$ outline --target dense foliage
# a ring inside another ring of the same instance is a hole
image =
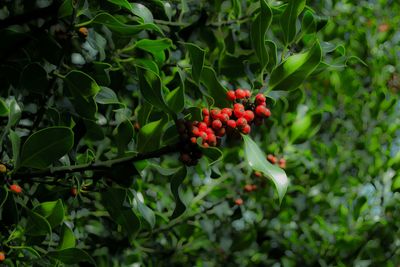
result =
[[[239,266],[396,266],[400,263],[400,148],[400,61],[399,4],[391,0],[350,2],[343,0],[312,1],[298,0],[282,1],[252,0],[198,1],[56,0],[18,1],[0,2],[0,150],[0,266],[76,266],[83,264],[98,266]],[[215,113],[224,108],[228,109],[225,117]]]

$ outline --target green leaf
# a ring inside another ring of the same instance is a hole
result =
[[[302,22],[302,26],[301,28],[303,33],[306,34],[316,33],[316,26],[317,26],[315,21],[314,16],[312,12],[308,10],[306,10],[303,17]]]
[[[151,12],[145,5],[138,3],[131,3],[131,10],[133,13],[135,15],[141,18],[143,23],[154,23],[153,16]]]
[[[276,44],[272,41],[267,40],[266,42],[267,52],[268,50],[269,59],[268,63],[266,67],[269,72],[273,72],[272,71],[276,66],[278,62],[277,48]]]
[[[210,67],[205,66],[203,69],[201,76],[201,81],[205,86],[207,89],[209,94],[220,107],[227,106],[230,104],[226,97],[227,89],[221,85],[221,84],[217,78],[215,71]]]
[[[0,98],[0,116],[7,116],[9,114],[9,110],[6,103],[4,102],[2,98]]]
[[[277,190],[280,203],[281,203],[284,196],[287,190],[289,183],[288,179],[284,171],[280,168],[268,162],[265,155],[254,141],[247,135],[243,135],[244,143],[244,147],[245,157],[250,166],[253,170],[262,172],[266,176],[272,180]]]
[[[60,200],[50,202],[46,202],[42,203],[34,208],[33,211],[39,214],[45,218],[49,223],[52,229],[59,225],[63,222],[64,218],[64,208],[61,200],[59,199]]]
[[[111,89],[110,88],[101,86],[100,89],[95,98],[95,101],[100,104],[121,104],[115,92]]]
[[[125,120],[117,126],[116,131],[116,141],[119,155],[123,155],[127,147],[127,146],[131,141],[133,137],[134,133],[133,125],[132,124],[129,120]]]
[[[162,90],[162,85],[160,77],[152,71],[144,68],[140,66],[137,66],[137,70],[139,78],[139,83],[140,91],[142,95],[145,99],[147,101],[154,106],[169,113],[170,110],[165,101],[164,96]]]
[[[72,0],[64,0],[60,7],[58,11],[58,17],[59,19],[70,16],[73,14],[73,7]]]
[[[149,123],[145,125],[140,129],[137,139],[137,149],[139,153],[153,151],[159,148],[160,146],[161,137],[163,133],[163,127],[165,126],[166,120],[167,119],[163,118],[162,119],[155,121]]]
[[[308,51],[304,53],[294,55],[289,57],[274,69],[271,75],[269,83],[271,90],[277,90],[290,91],[295,89],[299,87],[302,83],[318,66],[321,61],[322,54],[321,47],[317,41],[314,46]]]
[[[58,248],[60,250],[62,250],[75,247],[76,243],[75,237],[73,231],[65,224],[63,224],[61,230],[60,238],[60,242]]]
[[[138,209],[140,213],[143,217],[149,224],[152,229],[154,228],[156,220],[155,216],[154,211],[144,204],[138,197],[136,192],[133,192],[137,205]]]
[[[51,251],[46,254],[47,256],[55,259],[64,263],[65,264],[76,264],[82,262],[88,262],[96,266],[96,262],[94,260],[88,253],[81,249],[75,248],[69,248],[55,251]]]
[[[12,157],[14,164],[14,170],[18,169],[19,167],[20,159],[20,155],[21,139],[18,134],[17,134],[12,130],[10,130],[9,134],[10,142],[11,140],[12,150],[13,156]]]
[[[149,39],[143,39],[138,41],[135,45],[135,47],[148,52],[152,54],[156,62],[163,63],[165,60],[165,53],[164,51],[172,46],[172,42],[169,38],[164,38],[162,39],[153,40]]]
[[[98,14],[92,19],[88,21],[75,25],[76,27],[80,27],[92,24],[98,24],[103,25],[107,27],[112,31],[119,34],[124,35],[134,35],[144,30],[153,30],[157,32],[161,33],[161,31],[155,24],[149,23],[140,24],[136,25],[126,24],[122,22],[113,16],[108,13],[103,13]]]
[[[10,103],[9,108],[9,120],[7,126],[10,127],[14,126],[14,125],[18,124],[19,121],[21,117],[21,112],[22,114],[21,108],[17,102],[17,101],[13,99]]]
[[[177,113],[181,112],[184,108],[185,99],[184,94],[184,89],[183,85],[172,91],[167,95],[166,100],[170,109]]]
[[[50,127],[38,131],[28,137],[23,146],[21,156],[21,166],[42,169],[48,167],[50,164],[64,155],[73,147],[74,135],[71,129],[67,127]]]
[[[91,97],[95,95],[100,91],[100,87],[99,87],[94,79],[85,73],[81,71],[75,70],[71,70],[65,77],[65,81],[72,94],[76,95],[77,94],[87,98]]]
[[[210,166],[218,162],[223,159],[223,154],[221,150],[215,147],[211,147],[207,148],[203,148],[202,150],[202,152],[209,160],[210,158]]]
[[[128,10],[128,11],[132,11],[132,7],[130,3],[126,0],[106,0],[109,2],[124,8]]]
[[[170,184],[171,188],[171,191],[174,197],[176,204],[175,208],[171,217],[171,219],[177,218],[185,212],[186,208],[185,204],[182,202],[179,191],[179,188],[183,181],[186,177],[187,175],[187,171],[186,167],[182,167],[180,171],[171,176]]]
[[[202,73],[204,65],[205,55],[205,50],[194,44],[190,43],[185,43],[185,46],[189,53],[190,60],[192,65],[192,74],[193,80],[197,83],[199,83]]]
[[[289,2],[281,16],[281,18],[280,22],[284,35],[284,41],[285,45],[291,44],[293,41],[297,33],[297,27],[296,22],[299,15],[300,15],[304,8],[306,3],[306,0],[289,0]]]
[[[130,240],[132,241],[140,229],[140,221],[132,209],[132,208],[123,207],[124,202],[127,194],[127,190],[120,188],[109,188],[106,192],[102,193],[101,198],[103,204],[109,213],[112,219],[117,223],[122,226],[122,227],[126,232]]]
[[[316,134],[320,128],[322,117],[323,116],[319,113],[310,114],[304,113],[300,111],[301,112],[298,112],[295,120],[292,125],[290,129],[290,141],[295,143],[302,142],[307,140],[312,136]]]
[[[26,234],[32,236],[43,236],[49,234],[51,235],[51,227],[48,221],[44,217],[37,213],[27,208],[26,210],[27,212],[28,218],[26,226],[25,231]]]
[[[7,199],[8,194],[8,190],[5,189],[5,187],[0,187],[0,209],[2,208]]]
[[[265,0],[260,0],[260,14],[257,15],[254,21],[251,26],[251,32],[250,32],[252,44],[254,48],[256,54],[261,66],[262,71],[266,67],[269,61],[269,56],[268,51],[266,45],[266,33],[272,21],[272,12],[269,6]]]
[[[31,92],[33,92],[41,94],[45,93],[48,89],[48,84],[47,73],[43,67],[39,64],[37,63],[33,63],[28,65],[22,70],[21,77],[20,79],[22,88],[23,88]]]

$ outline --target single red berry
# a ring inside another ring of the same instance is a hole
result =
[[[247,184],[244,186],[244,190],[247,192],[249,192],[253,191],[253,188],[251,184]]]
[[[249,110],[246,110],[244,115],[243,117],[248,121],[246,122],[250,122],[253,121],[254,117],[254,115],[253,111]]]
[[[227,114],[229,117],[232,116],[232,109],[230,108],[223,108],[221,111],[221,113]]]
[[[226,132],[225,128],[223,128],[219,129],[216,133],[216,136],[221,137],[223,137],[224,136]]]
[[[193,144],[196,144],[197,142],[197,138],[195,137],[191,137],[190,139]]]
[[[233,129],[236,128],[236,121],[234,120],[228,120],[227,125],[229,127]]]
[[[198,128],[199,127],[193,126],[192,131],[193,135],[198,136],[200,136],[200,132]]]
[[[70,190],[70,194],[72,197],[76,197],[78,193],[78,191],[76,187],[72,187]]]
[[[212,127],[214,130],[218,130],[222,127],[222,123],[221,121],[217,119],[218,120],[214,120],[212,123]]]
[[[6,256],[5,257],[5,252],[1,251],[0,252],[0,262],[3,262],[5,260]]]
[[[234,91],[228,91],[227,94],[227,99],[231,101],[232,101],[236,100],[236,96]]]
[[[203,120],[204,124],[205,122],[208,127],[210,124],[210,116],[204,116]]]
[[[233,110],[244,110],[244,108],[243,104],[237,103],[235,103],[233,107]]]
[[[206,132],[204,131],[200,131],[200,133],[199,137],[200,137],[204,140],[202,141],[206,141],[207,140],[207,136],[208,136]]]
[[[251,130],[250,124],[249,126],[248,124],[244,126],[241,131],[242,131],[243,134],[249,134]]]
[[[229,119],[230,118],[228,114],[222,113],[221,112],[218,116],[218,118],[222,123],[226,124],[226,123]]]
[[[248,89],[244,90],[245,94],[246,99],[247,98],[250,98],[251,97],[251,93],[250,90],[246,90]]]
[[[216,109],[212,109],[211,112],[211,116],[213,119],[217,119],[218,115],[219,113],[220,115],[220,110]]]
[[[265,117],[267,118],[271,116],[271,111],[267,108],[265,108],[264,114],[264,118]]]
[[[261,172],[257,171],[255,171],[254,174],[256,177],[262,177],[263,176]]]
[[[208,134],[206,135],[213,134],[214,134],[214,132],[212,128],[207,128],[205,132]]]
[[[210,145],[206,142],[203,142],[203,146],[204,148],[208,148],[209,146]]]
[[[239,206],[243,204],[244,201],[240,198],[239,198],[234,201],[235,203],[235,205]]]
[[[267,160],[273,164],[275,164],[277,162],[277,158],[271,154],[268,154],[267,156]]]
[[[209,136],[208,134],[208,141],[209,145],[214,146],[216,146],[217,142],[216,136],[214,134],[210,134]]]
[[[205,116],[208,116],[209,114],[209,110],[207,108],[203,108],[202,110],[202,114]]]
[[[242,118],[237,119],[236,121],[236,125],[238,128],[242,128],[246,126],[244,125],[247,125],[247,121],[246,119],[242,117]]]
[[[261,105],[266,102],[266,97],[262,94],[260,93],[256,95],[255,101],[256,105]]]
[[[287,168],[286,167],[286,160],[283,158],[282,157],[279,161],[279,167],[283,169]]]
[[[22,188],[18,185],[16,184],[12,184],[14,185],[10,185],[9,189],[14,193],[19,194],[22,192]]]
[[[239,88],[240,89],[236,89],[235,94],[237,99],[241,99],[245,98],[246,95],[244,90],[243,90]]]
[[[252,187],[252,191],[258,190],[257,189],[257,185],[254,185],[253,183]]]
[[[198,125],[199,130],[201,131],[205,131],[207,128],[207,124],[203,122],[200,122]]]

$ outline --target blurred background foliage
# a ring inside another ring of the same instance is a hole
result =
[[[321,28],[318,33],[304,34],[286,50],[283,45],[279,24],[272,25],[267,37],[277,43],[279,56],[299,53],[317,37],[324,52],[325,71],[317,69],[300,88],[288,93],[284,91],[269,91],[259,76],[252,61],[248,22],[259,1],[222,0],[212,1],[151,1],[137,1],[150,8],[138,8],[133,12],[147,25],[157,25],[152,33],[140,33],[138,38],[153,38],[159,31],[178,32],[167,36],[175,42],[179,40],[194,43],[207,50],[205,61],[216,69],[223,85],[230,89],[238,87],[256,88],[268,93],[272,106],[272,119],[251,135],[264,151],[286,161],[285,170],[291,183],[280,206],[273,183],[246,167],[241,141],[228,141],[222,149],[224,158],[211,168],[205,159],[189,171],[180,188],[179,177],[175,176],[177,164],[176,155],[136,164],[140,177],[130,184],[129,196],[141,222],[132,221],[132,225],[141,224],[141,231],[127,238],[124,227],[130,228],[130,223],[118,227],[107,217],[107,198],[121,194],[117,189],[110,190],[107,195],[92,192],[84,177],[68,177],[67,183],[77,185],[80,192],[77,197],[69,197],[69,188],[43,184],[23,187],[37,198],[37,203],[64,198],[65,224],[72,229],[76,247],[87,251],[99,266],[232,266],[400,266],[400,103],[399,99],[400,85],[400,4],[394,0],[347,1],[341,0],[307,1],[307,5],[317,13]],[[89,28],[88,43],[77,38],[66,49],[71,56],[60,67],[64,74],[72,68],[78,68],[95,77],[97,84],[115,89],[118,99],[105,90],[96,99],[101,113],[111,117],[111,110],[99,104],[117,104],[121,106],[114,119],[120,125],[131,117],[141,124],[161,118],[160,114],[150,114],[151,107],[139,98],[136,78],[132,78],[133,66],[125,64],[131,59],[118,57],[119,47],[126,47],[129,40],[121,28],[113,28],[123,36],[113,39],[110,30],[101,25],[91,28],[83,20],[75,22]],[[87,127],[86,134],[91,141],[76,154],[76,162],[85,163],[100,155],[105,159],[120,153],[120,147],[133,147],[134,143],[118,144],[119,130],[101,131],[85,119],[93,115],[91,110],[78,111],[82,120],[76,122],[76,128]],[[46,71],[51,72],[51,64],[58,65],[60,58],[58,45],[40,34],[28,51],[37,51],[28,56],[21,50],[11,56],[16,64],[46,57]],[[46,253],[37,247],[18,247],[21,229],[16,228],[8,237],[9,226],[2,226],[1,242],[16,239],[11,254],[29,266],[51,266],[54,262],[45,258],[36,259],[37,252]],[[168,74],[161,78],[172,88],[178,84],[179,71],[164,68],[165,55],[144,46],[134,49],[133,58],[141,58],[150,53],[156,62],[151,66]],[[50,104],[63,111],[58,113],[49,107],[44,116],[52,125],[71,125],[75,123],[64,111],[70,111],[69,103],[61,97]],[[86,1],[78,16],[91,17],[89,6],[101,5],[122,20],[124,13],[109,1]],[[192,80],[186,84],[187,104],[199,107],[205,102]],[[19,75],[17,68],[2,65],[0,84],[5,87],[13,83],[13,75]],[[180,49],[171,49],[168,55],[169,64],[185,66],[189,61]],[[280,15],[282,1],[268,1],[276,14]],[[58,43],[66,39],[61,28],[53,27]],[[40,105],[25,105],[23,112],[35,114]],[[0,58],[9,58],[11,53],[0,45]],[[182,215],[170,221],[174,206]],[[33,102],[46,103],[46,98],[37,94]],[[7,39],[18,43],[24,35],[10,34],[15,39]],[[2,213],[2,221],[11,220],[11,213]],[[24,1],[15,1],[13,8],[18,11]],[[35,64],[32,71],[24,71],[28,80],[35,71]],[[31,237],[26,242],[33,245],[39,237]],[[7,17],[8,9],[2,8],[0,16]],[[52,236],[65,235],[65,227]],[[256,190],[246,190],[246,185],[255,185]],[[132,138],[136,133],[120,131]],[[163,44],[168,49],[174,46],[168,42]],[[38,44],[48,48],[35,50]],[[240,197],[243,205],[234,204]],[[47,1],[36,1],[46,6]],[[125,172],[117,169],[115,175]],[[114,65],[101,64],[102,60]]]

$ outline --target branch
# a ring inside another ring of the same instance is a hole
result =
[[[40,177],[62,175],[77,172],[82,172],[90,170],[107,170],[111,169],[116,166],[127,163],[139,161],[152,158],[157,158],[167,154],[173,153],[177,151],[177,145],[173,145],[171,146],[166,146],[154,151],[149,152],[126,157],[120,158],[104,161],[100,161],[92,163],[76,165],[55,167],[51,167],[47,169],[38,171],[21,172],[17,172],[13,174],[13,176],[30,177]]]

